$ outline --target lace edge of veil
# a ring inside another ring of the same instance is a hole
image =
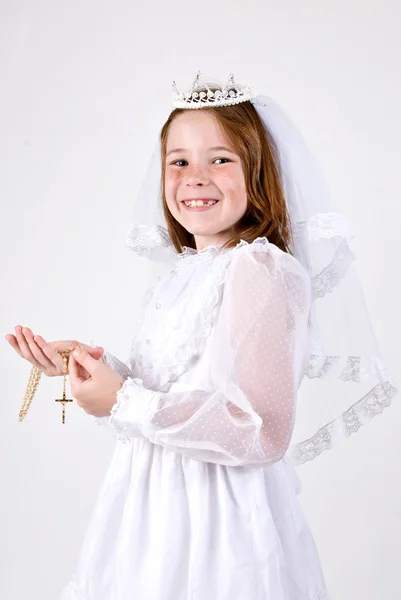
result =
[[[357,432],[361,427],[369,422],[377,415],[382,413],[385,408],[389,407],[398,390],[391,378],[378,383],[366,394],[338,417],[318,430],[312,437],[295,444],[291,444],[287,454],[291,461],[295,466],[299,466],[318,457],[324,450],[329,450],[338,444],[342,440]]]

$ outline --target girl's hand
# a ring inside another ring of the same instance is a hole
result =
[[[70,356],[70,381],[71,395],[77,400],[77,405],[84,409],[87,413],[96,417],[103,417],[109,415],[113,405],[117,402],[116,393],[123,386],[124,382],[123,378],[114,370],[102,362],[95,360],[85,349],[80,349],[77,342],[74,343],[78,346]]]
[[[5,336],[7,341],[20,356],[28,361],[46,375],[50,377],[63,375],[63,359],[57,351],[65,351],[71,348],[75,342],[68,340],[56,341],[47,343],[41,336],[34,335],[30,329],[16,326],[15,331],[16,335],[9,334]],[[104,350],[99,347],[93,348],[84,344],[79,344],[96,360],[100,360],[103,354]]]

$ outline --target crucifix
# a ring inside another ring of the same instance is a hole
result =
[[[73,400],[66,397],[66,390],[67,368],[67,361],[68,363],[67,354],[71,351],[66,351],[68,352],[59,353],[62,355],[63,361],[63,396],[61,399],[57,399],[54,401],[59,402],[60,402],[62,406],[62,424],[65,424],[65,405],[68,403],[73,402]]]
[[[54,401],[59,402],[62,404],[62,424],[65,424],[65,404],[73,401],[72,399],[68,399],[64,397],[61,399],[57,399]]]

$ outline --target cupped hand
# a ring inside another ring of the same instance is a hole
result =
[[[71,355],[70,360],[70,378],[71,394],[76,400],[77,405],[84,409],[87,413],[96,417],[100,417],[109,416],[112,408],[117,402],[117,392],[122,388],[124,381],[122,377],[114,370],[107,365],[93,359],[85,349],[81,349],[77,343],[77,347]]]
[[[15,328],[15,335],[11,334],[5,335],[6,339],[11,346],[21,357],[25,359],[45,374],[50,377],[63,375],[63,360],[58,351],[65,351],[74,346],[74,340],[65,340],[46,342],[40,335],[34,335],[30,329],[17,325]],[[104,352],[104,348],[98,347],[94,348],[85,344],[79,344],[94,360],[101,360]]]

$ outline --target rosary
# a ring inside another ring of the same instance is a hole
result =
[[[22,422],[29,409],[34,396],[37,390],[42,373],[42,371],[33,366],[30,372],[30,374],[22,405],[19,414],[19,421]],[[63,360],[63,393],[61,399],[57,399],[54,401],[62,404],[62,424],[65,424],[65,407],[67,403],[73,402],[73,400],[66,397],[66,385],[68,369],[68,355],[75,347],[71,347],[69,350],[63,351],[58,351]]]

